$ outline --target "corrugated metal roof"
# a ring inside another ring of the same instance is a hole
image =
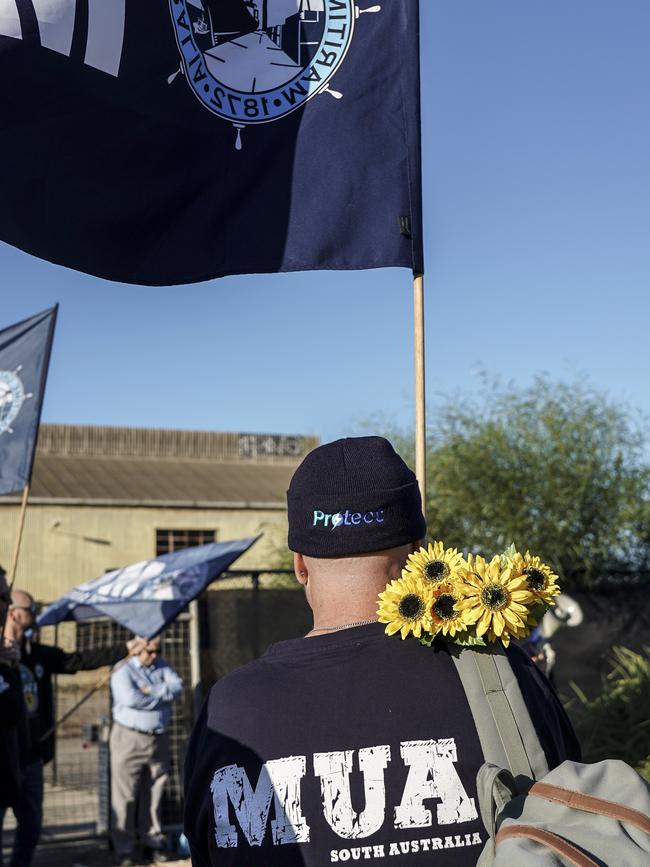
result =
[[[292,473],[304,454],[317,444],[317,438],[266,435],[55,425],[42,425],[32,478],[30,502],[100,505],[162,505],[178,507],[286,508],[285,495]],[[0,497],[0,503],[15,502],[19,495]]]
[[[149,428],[42,424],[39,433],[38,451],[42,454],[77,455],[85,456],[146,457],[203,460],[295,463],[318,444],[318,439],[311,436],[276,434],[260,434]]]
[[[190,506],[271,507],[284,509],[286,492],[294,467],[282,464],[241,464],[200,460],[163,460],[114,457],[91,457],[52,455],[36,455],[29,502],[71,502],[89,504],[124,504]]]

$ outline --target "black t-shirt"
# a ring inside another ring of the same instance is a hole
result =
[[[72,674],[82,670],[91,670],[104,666],[114,664],[127,655],[128,650],[123,642],[108,647],[85,651],[66,652],[56,647],[25,640],[22,646],[20,667],[25,701],[29,718],[31,749],[29,761],[33,762],[42,759],[46,764],[53,758],[55,750],[55,738],[54,733],[49,734],[44,740],[40,740],[54,725],[54,702],[52,686],[52,674]]]
[[[471,713],[453,663],[445,649],[426,648],[413,639],[387,638],[381,624],[370,624],[319,637],[286,641],[272,646],[263,657],[215,684],[198,720],[188,748],[185,773],[186,799],[185,830],[190,842],[194,867],[315,867],[357,860],[378,865],[401,864],[416,867],[434,862],[442,867],[474,866],[487,837],[479,817],[475,780],[483,758]],[[550,765],[580,755],[573,731],[552,689],[522,653],[513,649],[510,656]]]

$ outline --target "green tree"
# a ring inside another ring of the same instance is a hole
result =
[[[568,586],[592,586],[614,568],[638,570],[648,566],[650,547],[650,470],[646,460],[647,439],[645,425],[627,408],[614,402],[584,382],[561,384],[540,376],[530,387],[521,389],[491,384],[475,400],[451,399],[431,411],[428,436],[427,509],[430,535],[460,548],[496,554],[512,541],[521,549],[529,548],[555,567]],[[404,457],[413,465],[413,436],[394,431],[389,432]]]

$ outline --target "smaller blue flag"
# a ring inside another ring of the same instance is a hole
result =
[[[82,620],[107,616],[133,632],[148,638],[155,636],[215,579],[256,542],[258,537],[197,546],[161,555],[153,560],[143,561],[105,574],[71,590],[47,608],[37,619],[38,626],[52,625],[65,620]]]
[[[30,481],[37,438],[58,306],[54,307],[0,331],[0,494],[6,494],[22,490]]]

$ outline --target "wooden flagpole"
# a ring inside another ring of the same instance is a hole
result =
[[[15,580],[19,556],[25,521],[26,509],[29,495],[30,483],[28,482],[23,489],[19,517],[19,523],[8,578],[8,591],[11,596]],[[0,644],[2,643],[5,635],[6,617],[0,627]]]
[[[416,476],[420,489],[422,499],[423,509],[426,513],[426,416],[425,393],[425,345],[424,322],[424,283],[422,274],[415,273],[413,282],[414,300],[414,351],[415,373],[415,452]]]
[[[30,488],[30,483],[28,482],[23,489],[21,503],[17,536],[15,542],[9,575],[9,591],[11,594],[15,580],[24,527],[26,510],[27,506]]]

